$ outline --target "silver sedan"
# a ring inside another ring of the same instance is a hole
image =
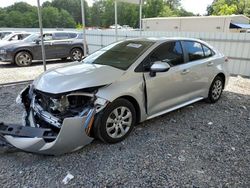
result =
[[[24,126],[1,124],[0,133],[10,144],[25,151],[56,155],[77,150],[97,138],[108,143],[116,143],[127,137],[137,123],[150,119],[193,103],[204,99],[212,104],[218,101],[228,80],[227,63],[227,58],[217,50],[203,41],[189,38],[148,38],[121,41],[110,45],[86,57],[83,61],[52,69],[39,76],[32,84],[23,90],[16,100],[24,106]]]

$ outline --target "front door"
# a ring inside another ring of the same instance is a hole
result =
[[[46,59],[50,59],[55,58],[55,55],[53,47],[52,33],[46,33],[43,35],[44,39],[44,44]],[[37,43],[36,42],[35,40],[32,44],[33,48],[32,46],[34,57],[35,60],[41,60],[42,58],[41,42]]]
[[[161,45],[150,55],[146,61],[145,66],[150,67],[153,63],[157,61],[161,61],[169,63],[171,67],[167,72],[163,72],[157,73],[155,77],[150,76],[149,72],[144,72],[144,76],[146,84],[147,99],[147,107],[148,115],[151,116],[170,108],[185,101],[183,95],[186,91],[187,86],[183,83],[183,71],[182,66],[184,63],[184,57],[182,47],[180,41],[170,41],[172,42],[167,42]]]

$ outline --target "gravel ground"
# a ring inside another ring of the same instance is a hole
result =
[[[43,67],[43,63],[41,62],[34,62],[31,66],[27,67],[19,67],[14,64],[7,63],[3,62],[0,62],[0,73],[1,77],[0,80],[0,84],[2,84],[12,82],[23,81],[28,80],[32,80],[42,73],[44,69]],[[64,61],[54,60],[47,62],[47,69],[65,64],[66,63],[70,61]]]
[[[62,181],[69,171],[74,177],[66,187],[194,187],[250,187],[250,80],[239,77],[232,77],[227,88],[219,102],[213,105],[200,102],[138,125],[128,138],[123,142],[112,145],[105,144],[97,140],[83,149],[74,153],[56,157],[43,156],[26,153],[14,150],[4,150],[0,156],[0,187],[62,187]],[[21,109],[13,103],[18,92],[23,86],[0,87],[0,120],[5,122],[16,123],[20,122]]]

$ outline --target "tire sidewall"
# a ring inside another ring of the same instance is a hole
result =
[[[81,61],[82,57],[83,57],[83,53],[82,49],[78,48],[73,48],[70,53],[71,57],[71,60],[76,61]],[[81,52],[81,59],[79,60],[74,59],[73,54],[74,51],[78,51]]]
[[[130,133],[133,129],[134,126],[136,122],[136,112],[134,107],[132,104],[132,103],[125,99],[117,99],[108,105],[103,111],[98,114],[97,115],[96,119],[96,123],[94,127],[95,131],[94,130],[95,137],[97,137],[103,141],[107,143],[116,143],[121,141],[125,139]],[[120,138],[113,138],[109,136],[106,130],[106,122],[111,112],[116,108],[120,107],[122,106],[126,107],[131,111],[132,115],[132,122],[129,130],[125,135]]]
[[[224,86],[224,82],[222,78],[218,76],[216,76],[213,81],[210,87],[208,96],[207,101],[211,103],[214,103],[218,101],[221,97],[223,90]],[[213,93],[212,95],[213,87],[214,85],[217,80],[220,80],[222,84],[222,90],[219,97],[216,99],[213,98]]]
[[[23,67],[28,66],[32,64],[32,57],[30,53],[25,51],[20,51],[22,52],[18,52],[15,56],[15,64],[18,66]],[[31,60],[29,64],[25,65],[19,63],[17,59],[20,55],[22,55],[25,54],[29,56]]]

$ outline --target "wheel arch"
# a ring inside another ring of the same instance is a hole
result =
[[[26,49],[20,49],[18,50],[14,53],[14,61],[15,59],[17,54],[21,52],[26,52],[30,54],[32,58],[33,61],[34,57],[31,51]]]
[[[217,74],[214,78],[214,80],[217,76],[218,77],[222,78],[223,82],[223,90],[225,88],[226,78],[225,74],[221,72]]]
[[[132,104],[134,107],[136,111],[136,123],[139,123],[141,118],[141,113],[139,104],[135,98],[131,96],[127,95],[123,95],[125,96],[121,96],[118,98],[116,99],[121,99],[119,98],[125,99],[132,103]]]
[[[73,49],[79,49],[83,52],[81,53],[84,53],[84,49],[80,46],[75,45],[77,46],[72,46],[70,49],[70,53],[71,53]]]

